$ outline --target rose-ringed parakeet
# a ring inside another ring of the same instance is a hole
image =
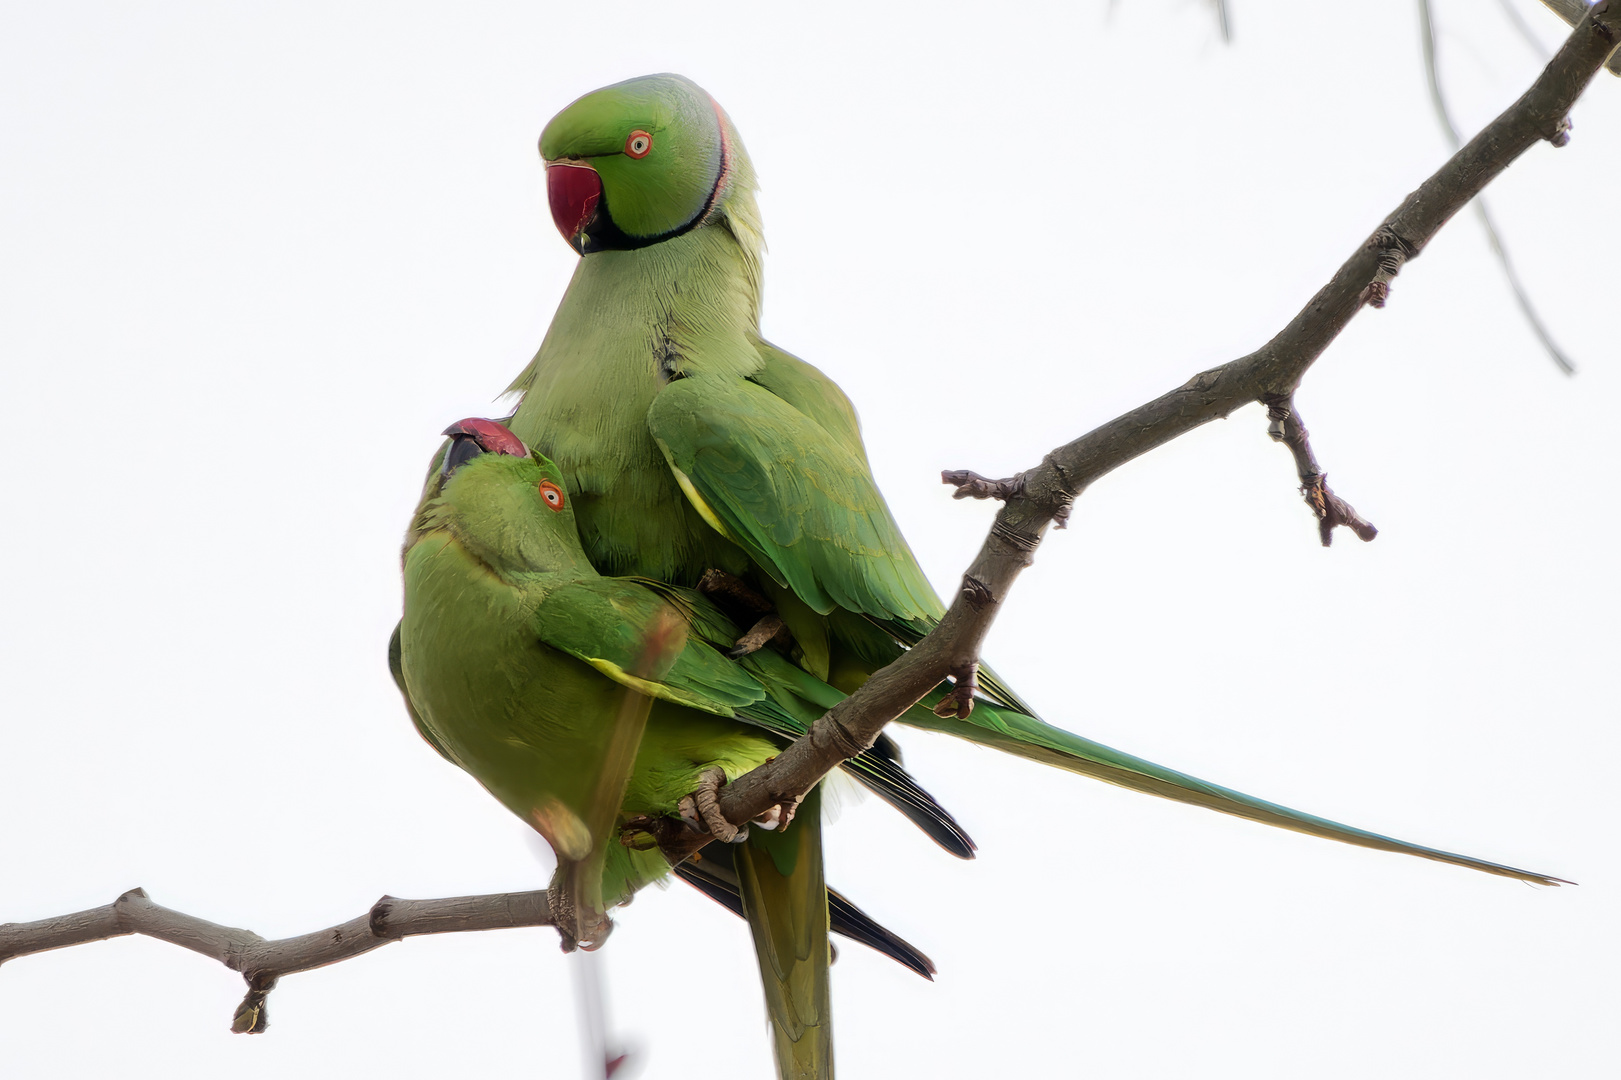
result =
[[[901,535],[870,473],[853,407],[822,372],[765,341],[759,331],[762,241],[753,168],[727,115],[707,93],[686,78],[665,74],[634,79],[586,94],[550,121],[541,138],[551,212],[562,235],[582,257],[540,349],[509,389],[523,395],[509,425],[521,439],[562,463],[588,558],[604,573],[641,575],[691,587],[713,569],[739,576],[769,598],[792,636],[792,656],[803,670],[848,692],[935,626],[945,610]],[[1286,810],[1123,755],[1040,721],[1028,706],[988,669],[981,672],[979,706],[947,719],[913,707],[898,722],[944,732],[1119,785],[1350,843],[1405,852],[1538,882],[1556,879],[1401,843]]]
[[[671,869],[638,822],[696,813],[692,798],[713,770],[730,779],[768,760],[840,695],[769,649],[735,660],[721,654],[740,631],[701,594],[651,581],[602,577],[586,561],[561,472],[495,421],[469,420],[454,426],[408,534],[404,555],[405,613],[390,648],[390,662],[413,720],[426,740],[549,840],[559,862],[550,893],[560,931],[587,949],[599,945],[610,925],[606,912]],[[680,875],[747,919],[753,931],[782,1070],[788,1076],[830,1076],[829,928],[870,945],[928,978],[934,969],[926,957],[824,885],[818,791],[811,792],[786,828],[755,827],[739,845],[713,845]],[[961,855],[971,853],[973,843],[880,747],[851,761],[848,771]]]

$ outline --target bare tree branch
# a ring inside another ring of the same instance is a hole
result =
[[[1568,26],[1575,27],[1583,19],[1589,9],[1585,0],[1542,0],[1543,4],[1566,22]],[[1621,76],[1621,52],[1612,52],[1605,65],[1614,75]]]
[[[1481,195],[1473,201],[1473,207],[1525,319],[1549,356],[1566,375],[1574,374],[1575,366],[1553,340],[1516,271],[1492,219],[1485,196]],[[1429,94],[1440,124],[1454,150],[1458,149],[1462,141],[1445,100],[1439,79],[1434,22],[1429,0],[1418,0],[1424,61]]]
[[[103,907],[34,922],[0,924],[0,964],[19,956],[138,933],[175,944],[210,957],[241,973],[249,986],[247,994],[233,1016],[232,1030],[241,1033],[262,1033],[268,1025],[264,999],[281,976],[343,961],[406,937],[427,934],[553,925],[545,891],[421,900],[381,897],[367,913],[331,928],[295,937],[267,941],[250,931],[220,925],[155,904],[142,889],[136,887]]]

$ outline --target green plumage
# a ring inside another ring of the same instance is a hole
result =
[[[670,870],[659,853],[618,842],[628,819],[674,816],[705,770],[718,766],[729,779],[757,766],[799,735],[837,693],[772,652],[730,661],[715,646],[730,645],[739,628],[696,592],[640,579],[603,578],[586,561],[558,469],[545,459],[483,453],[431,479],[404,551],[406,614],[390,646],[390,663],[417,728],[434,748],[477,778],[498,800],[544,835],[558,855],[562,927],[578,940],[595,941],[606,931],[606,911]],[[849,772],[962,855],[973,849],[960,827],[888,756],[876,748],[849,763]],[[916,969],[916,960],[884,945],[882,929],[861,925],[863,936]],[[849,923],[863,922],[858,910],[846,904]],[[768,832],[751,843],[771,844]],[[559,505],[547,503],[549,485]]]
[[[749,921],[773,1027],[773,1039],[779,1071],[785,1080],[812,1080],[831,1075],[833,1056],[826,887],[823,878],[822,832],[819,792],[813,792],[799,808],[804,821],[782,832],[753,835],[734,858],[744,911]]]

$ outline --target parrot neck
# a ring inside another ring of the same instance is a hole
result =
[[[759,248],[739,241],[748,232],[730,215],[671,240],[636,250],[593,253],[582,258],[536,356],[508,389],[523,395],[507,425],[527,445],[556,461],[576,502],[579,537],[590,563],[604,573],[637,573],[691,584],[708,567],[732,568],[742,554],[701,521],[677,486],[647,424],[648,410],[665,385],[689,375],[743,379],[759,370]]]
[[[648,373],[664,381],[679,374],[684,359],[700,356],[708,373],[729,354],[736,353],[741,364],[753,362],[748,340],[759,336],[762,242],[752,196],[729,198],[724,214],[708,225],[667,241],[634,250],[596,252],[581,258],[540,350],[506,391],[525,395],[536,388],[548,368],[615,366],[623,359],[637,358]]]

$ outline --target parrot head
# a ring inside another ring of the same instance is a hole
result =
[[[714,220],[727,218],[731,202],[746,200],[745,220],[754,221],[752,168],[727,115],[705,91],[684,77],[661,73],[617,83],[581,97],[552,119],[542,133],[539,146],[545,162],[550,212],[565,240],[580,254],[642,248],[683,235]]]
[[[454,423],[443,433],[452,439],[442,458],[438,490],[419,516],[426,527],[446,527],[474,554],[497,571],[543,572],[588,568],[561,471],[550,459],[530,450],[501,422],[473,417]]]

